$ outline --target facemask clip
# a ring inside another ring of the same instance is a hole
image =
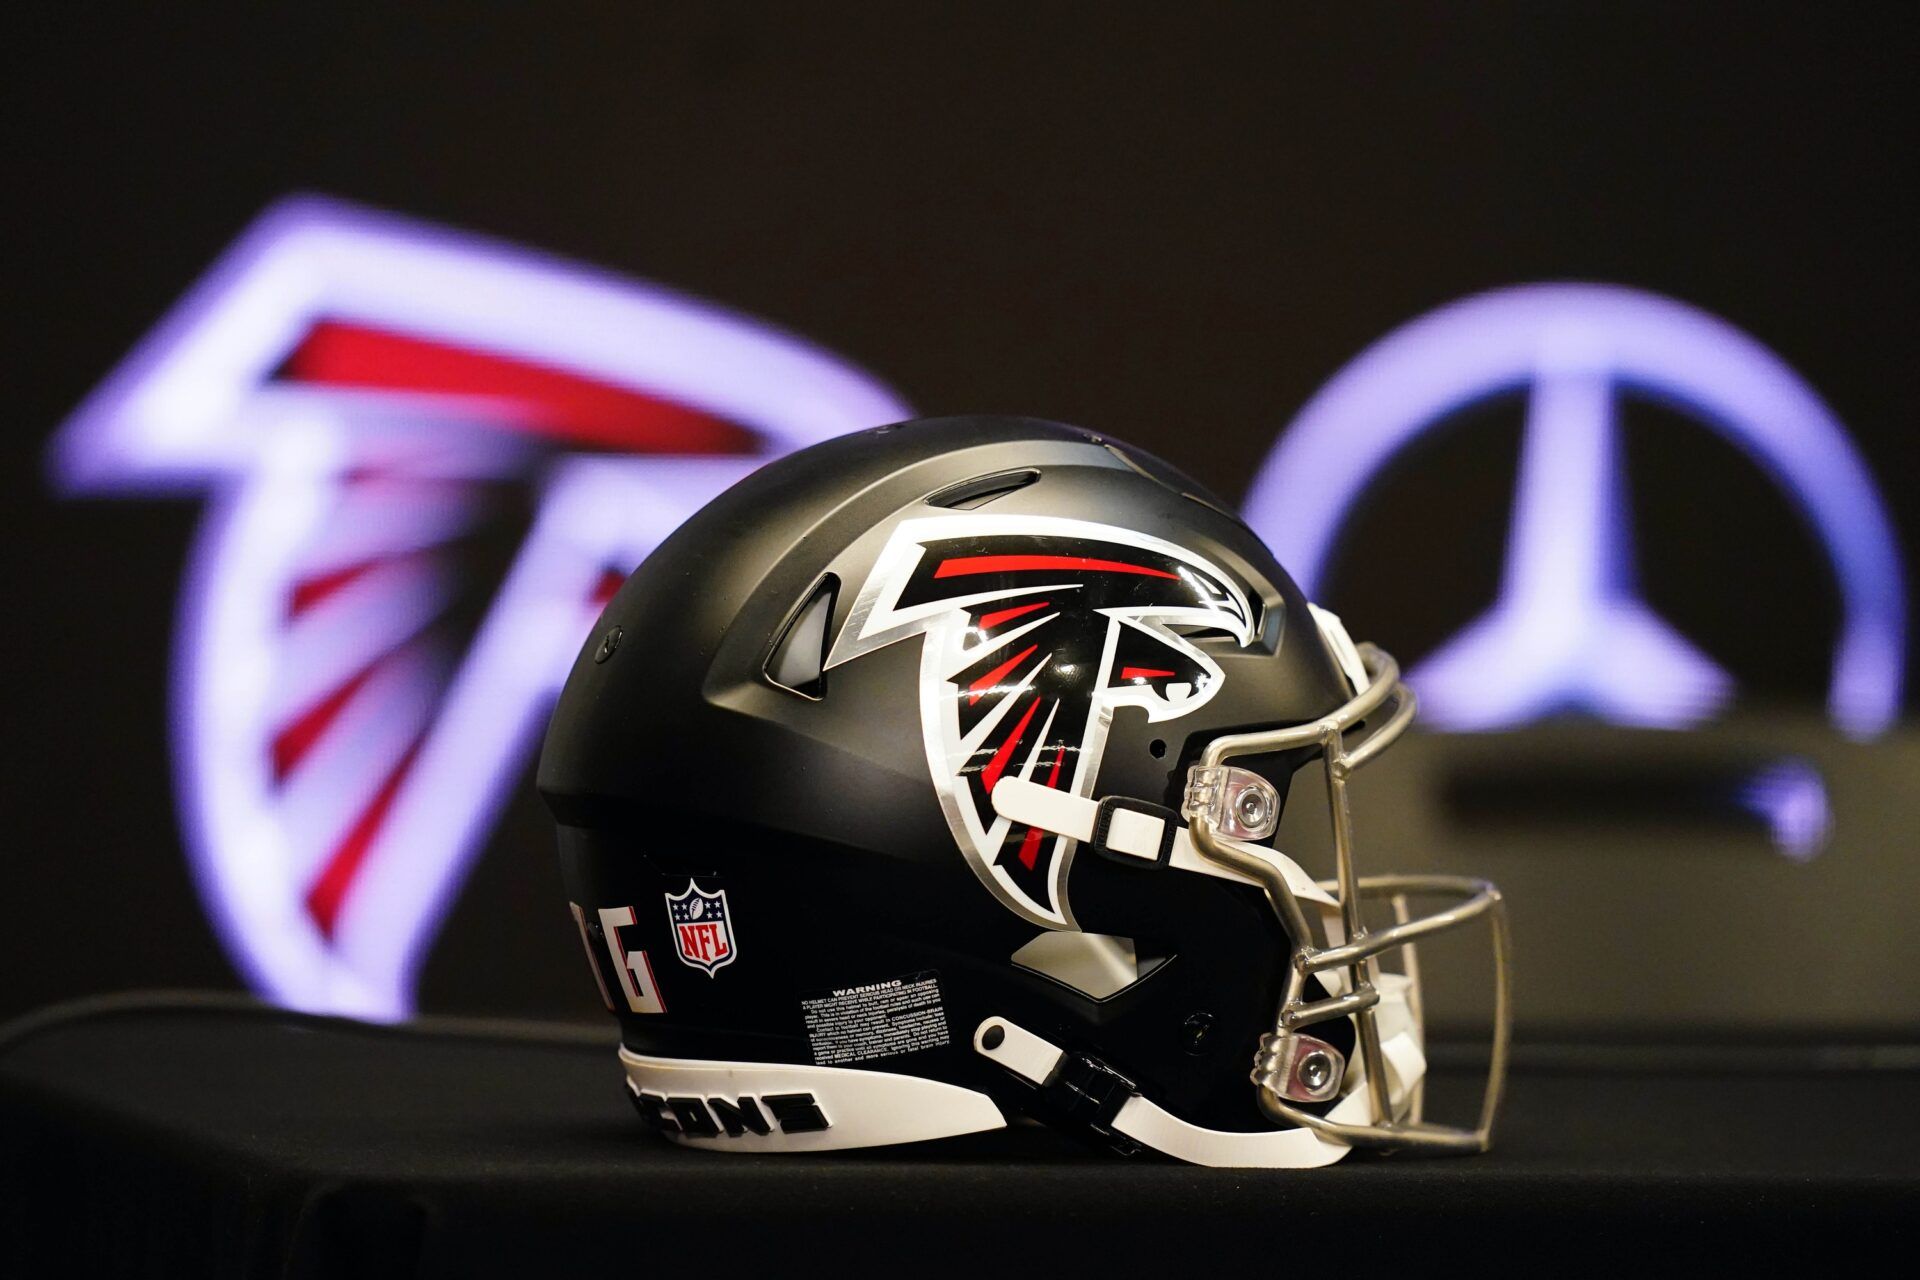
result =
[[[1313,1104],[1330,1101],[1338,1096],[1345,1075],[1346,1059],[1339,1049],[1318,1038],[1296,1032],[1262,1035],[1251,1080],[1261,1088],[1296,1102]]]
[[[1203,817],[1215,831],[1236,839],[1258,841],[1270,837],[1277,827],[1281,806],[1280,797],[1272,784],[1258,774],[1238,767],[1197,765],[1189,770],[1183,810],[1190,822]]]

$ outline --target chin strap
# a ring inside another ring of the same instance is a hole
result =
[[[1303,1128],[1240,1132],[1204,1128],[1182,1120],[1139,1093],[1132,1082],[1097,1061],[1067,1051],[1003,1017],[990,1017],[979,1024],[972,1039],[975,1051],[1052,1096],[1056,1106],[1088,1124],[1098,1134],[1151,1149],[1190,1163],[1219,1167],[1304,1168],[1328,1165],[1343,1158],[1351,1148]],[[1392,1036],[1383,1047],[1395,1106],[1404,1108],[1414,1086],[1424,1077],[1425,1059],[1411,1033]],[[1356,1070],[1347,1083],[1348,1093],[1327,1115],[1336,1122],[1362,1124],[1372,1119],[1362,1074]]]
[[[1258,886],[1260,882],[1202,856],[1192,844],[1189,829],[1172,810],[1121,796],[1097,801],[1016,777],[1004,776],[995,785],[990,796],[996,813],[1018,824],[1036,828],[1085,843],[1101,856],[1140,867],[1166,867]],[[1278,868],[1297,898],[1337,908],[1337,902],[1291,859],[1276,850],[1251,843],[1215,837]]]

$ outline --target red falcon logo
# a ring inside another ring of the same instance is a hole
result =
[[[897,528],[863,587],[829,658],[829,667],[912,636],[924,636],[920,683],[923,732],[931,774],[957,844],[987,887],[1007,906],[1038,925],[1075,928],[1064,887],[1075,841],[1016,825],[995,813],[989,796],[998,781],[1008,775],[1091,796],[1114,707],[1140,705],[1154,722],[1178,718],[1205,704],[1217,692],[1223,673],[1210,656],[1171,628],[1182,625],[1224,631],[1243,645],[1254,642],[1254,617],[1244,589],[1220,568],[1176,544],[1112,526],[1046,517],[974,515],[907,520]]]

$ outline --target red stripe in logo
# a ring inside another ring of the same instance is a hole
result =
[[[1022,717],[1012,732],[1002,744],[981,774],[986,790],[990,793],[1003,773],[1013,753],[1024,734],[1036,711],[1041,699],[1037,695],[1026,709]]]
[[[961,557],[944,561],[934,575],[936,579],[992,573],[1055,570],[1126,573],[1177,580],[1179,575],[1150,567],[1123,562],[1085,557],[1054,555],[1002,555],[992,556]]]
[[[510,408],[515,424],[538,435],[647,453],[733,454],[754,452],[757,443],[751,430],[687,405],[554,366],[358,324],[324,320],[314,326],[286,362],[285,375],[296,381],[370,389],[466,396],[499,401]]]
[[[987,691],[1037,650],[1037,645],[1030,645],[1023,651],[973,682],[969,687],[969,703],[976,703]]]
[[[341,909],[375,836],[395,801],[401,785],[418,753],[422,740],[417,739],[395,766],[371,801],[331,854],[326,865],[309,887],[305,902],[308,912],[325,936],[331,938]]]
[[[1044,601],[996,611],[982,616],[977,623],[980,630],[990,630],[1004,622],[1048,607],[1049,602]]]

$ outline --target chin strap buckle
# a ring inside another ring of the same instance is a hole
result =
[[[1134,1082],[1097,1059],[1082,1054],[1071,1053],[1064,1055],[1054,1075],[1042,1088],[1042,1093],[1050,1106],[1072,1122],[1082,1125],[1121,1154],[1132,1155],[1140,1151],[1140,1144],[1112,1128],[1113,1121],[1124,1105],[1138,1093]]]
[[[1089,846],[1101,856],[1130,866],[1163,869],[1170,864],[1176,839],[1183,828],[1179,814],[1169,808],[1123,796],[1109,796],[1098,802]]]
[[[1043,1094],[1053,1106],[1072,1119],[1085,1123],[1104,1135],[1111,1132],[1110,1126],[1121,1107],[1138,1091],[1134,1082],[1096,1059],[1086,1055],[1071,1053],[1064,1056],[1054,1075],[1043,1088]]]
[[[1142,1144],[1112,1127],[1118,1114],[1138,1093],[1136,1083],[1092,1056],[1066,1051],[1006,1019],[991,1016],[977,1026],[973,1039],[975,1050],[1036,1088],[1049,1109],[1066,1121],[1084,1127],[1121,1154],[1136,1154]]]

